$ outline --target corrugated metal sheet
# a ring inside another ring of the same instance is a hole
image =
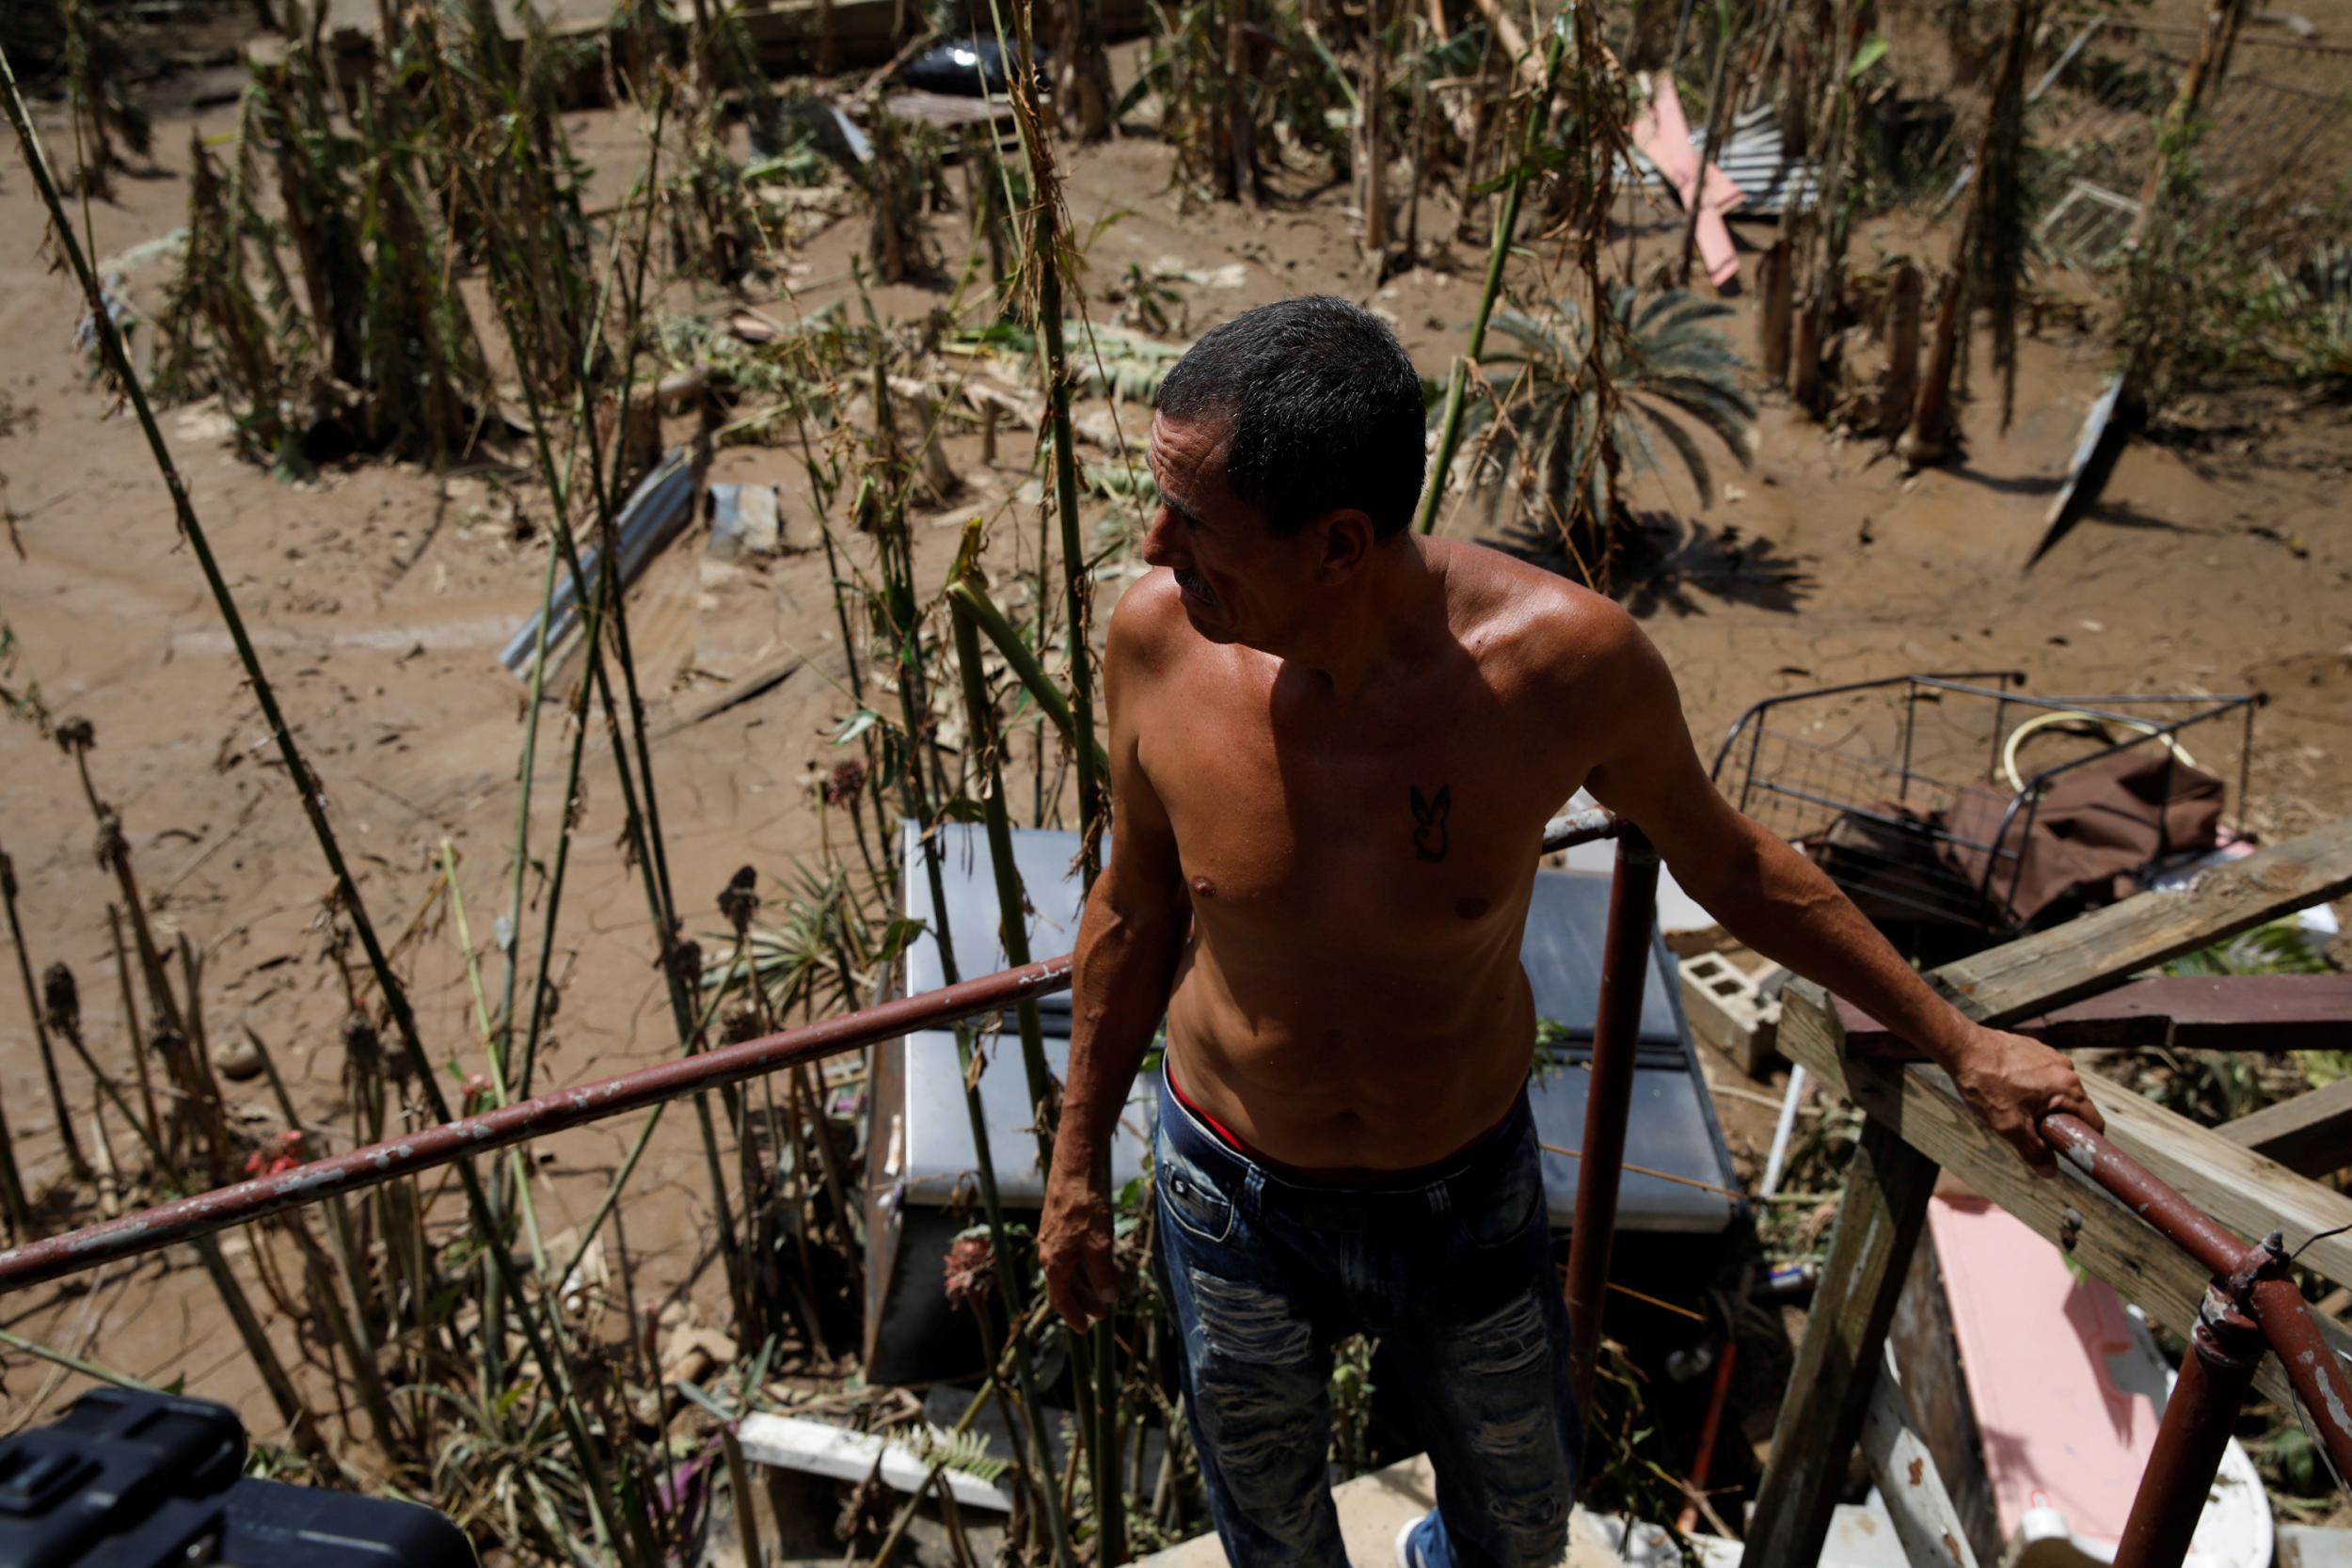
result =
[[[1789,158],[1774,110],[1769,105],[1760,105],[1738,116],[1714,162],[1745,195],[1745,202],[1725,215],[1735,220],[1777,216],[1787,206],[1817,200],[1821,187],[1820,172],[1813,164]],[[1668,187],[1662,173],[1637,152],[1629,155],[1633,173],[1645,185]],[[1704,126],[1692,128],[1692,142],[1703,154],[1706,136]]]

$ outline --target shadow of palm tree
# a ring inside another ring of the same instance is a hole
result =
[[[1734,525],[1719,529],[1662,513],[1646,513],[1624,532],[1624,547],[1613,572],[1614,592],[1633,615],[1645,618],[1662,610],[1679,615],[1700,613],[1704,608],[1699,595],[1792,615],[1818,586],[1818,578],[1800,559],[1784,554],[1772,541],[1746,536]],[[1580,582],[1585,576],[1551,529],[1538,518],[1524,517],[1488,543],[1509,554]]]

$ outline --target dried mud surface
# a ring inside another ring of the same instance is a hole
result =
[[[1967,462],[1910,480],[1874,446],[1838,441],[1771,398],[1751,468],[1716,453],[1714,495],[1700,498],[1679,472],[1636,480],[1635,496],[1665,531],[1665,567],[1629,595],[1677,672],[1692,731],[1705,751],[1759,696],[1906,671],[2018,669],[2041,690],[2269,690],[2256,734],[2249,817],[2268,837],[2352,812],[2352,520],[2342,501],[2352,451],[2344,414],[2275,392],[2238,393],[2192,413],[2199,439],[2130,451],[2096,514],[2029,576],[2020,572],[2108,356],[2093,339],[2062,334],[2026,343],[2012,429],[1973,406]],[[203,953],[207,1013],[218,1032],[248,1024],[272,1045],[306,1114],[326,1114],[337,1091],[341,988],[324,954],[326,876],[134,422],[92,384],[70,340],[80,304],[69,276],[51,270],[32,184],[12,161],[0,188],[0,469],[22,558],[0,542],[0,609],[19,642],[10,686],[35,680],[51,711],[94,721],[99,786],[120,809],[157,921]],[[280,694],[319,774],[379,927],[397,934],[426,896],[442,843],[454,847],[474,939],[485,948],[507,893],[522,690],[493,656],[537,599],[547,546],[539,485],[367,462],[287,484],[236,459],[214,409],[166,410],[169,441]],[[848,704],[825,571],[792,452],[730,448],[716,475],[786,484],[787,553],[744,568],[706,569],[698,533],[670,547],[631,595],[630,617],[657,727],[766,658],[797,652],[805,664],[756,701],[665,736],[655,759],[672,869],[691,929],[719,928],[712,897],[739,864],[776,876],[816,842],[809,782]],[[1242,269],[1238,288],[1183,286],[1194,334],[1250,304],[1319,289],[1386,309],[1426,372],[1441,374],[1471,310],[1483,253],[1457,247],[1375,288],[1356,258],[1342,190],[1297,188],[1262,212],[1176,204],[1166,148],[1143,135],[1065,158],[1078,223],[1121,213],[1091,244],[1093,306],[1132,262]],[[564,999],[541,1080],[552,1087],[660,1059],[675,1048],[603,742],[592,739],[559,971]],[[191,1259],[174,1250],[0,1301],[0,1324],[141,1376],[237,1402],[263,1433],[269,1410]],[[27,723],[0,722],[0,841],[16,859],[33,964],[71,963],[101,1057],[124,1064],[104,911],[111,895],[69,760]],[[717,1296],[699,1155],[683,1117],[664,1125],[620,1211],[641,1293]],[[111,257],[183,221],[188,136],[230,130],[228,109],[160,114],[158,166],[87,214],[97,254]],[[918,524],[926,572],[935,578],[972,511],[1005,511],[1008,529],[1034,527],[1034,506],[1014,501],[1030,448],[1011,431],[992,470],[969,436],[949,443],[966,498]],[[0,984],[0,1090],[36,1189],[61,1174],[23,996]],[[436,1057],[478,1058],[455,934],[439,922],[407,952],[415,996]],[[541,1143],[542,1222],[550,1232],[580,1220],[626,1148],[619,1122]],[[793,252],[793,296],[756,302],[783,315],[844,299],[865,226],[853,219],[807,236]],[[16,1355],[0,1359],[0,1426],[57,1406],[79,1383]],[[532,843],[553,843],[564,740],[551,705],[540,752]],[[602,112],[575,119],[591,160],[625,181],[635,121]],[[1941,258],[1948,238],[1890,222],[1858,245]],[[944,292],[909,286],[876,293],[885,314],[928,311]],[[1518,286],[1556,264],[1556,241],[1535,244]],[[1451,201],[1430,198],[1423,233],[1451,228]],[[964,254],[960,216],[936,221],[949,257]],[[1642,245],[1661,245],[1663,214],[1644,210]],[[151,270],[130,280],[151,309],[162,281]],[[1475,506],[1447,527],[1485,536]],[[1752,341],[1748,300],[1731,329]]]

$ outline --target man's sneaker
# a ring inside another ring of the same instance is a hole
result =
[[[1438,1511],[1434,1507],[1428,1513],[1408,1522],[1401,1528],[1395,1543],[1395,1553],[1398,1568],[1452,1568],[1451,1554],[1444,1537]]]

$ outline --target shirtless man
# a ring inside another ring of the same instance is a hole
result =
[[[1562,1556],[1583,1437],[1566,1386],[1566,1316],[1549,1257],[1537,1148],[1525,1097],[1536,1022],[1519,952],[1542,825],[1581,786],[1647,832],[1680,884],[1743,942],[1857,1003],[1949,1069],[1975,1112],[2038,1168],[2051,1167],[2035,1118],[2057,1108],[2100,1122],[2073,1069],[2039,1042],[1974,1025],[1939,999],[1815,866],[1722,800],[1694,754],[1669,671],[1629,615],[1609,600],[1488,548],[1415,535],[1408,527],[1425,471],[1422,390],[1408,356],[1375,317],[1327,295],[1249,311],[1201,339],[1165,381],[1150,439],[1162,502],[1145,544],[1152,566],[1116,608],[1106,654],[1115,849],[1085,910],[1076,952],[1071,1066],[1040,1239],[1051,1301],[1075,1325],[1104,1313],[1118,1293],[1104,1151],[1163,1012],[1168,1026],[1155,1149],[1162,1268],[1183,1340],[1187,1408],[1217,1529],[1234,1567],[1344,1568],[1326,1476],[1329,1347],[1359,1329],[1392,1347],[1434,1459],[1438,1505],[1397,1542],[1405,1568],[1540,1568]]]

